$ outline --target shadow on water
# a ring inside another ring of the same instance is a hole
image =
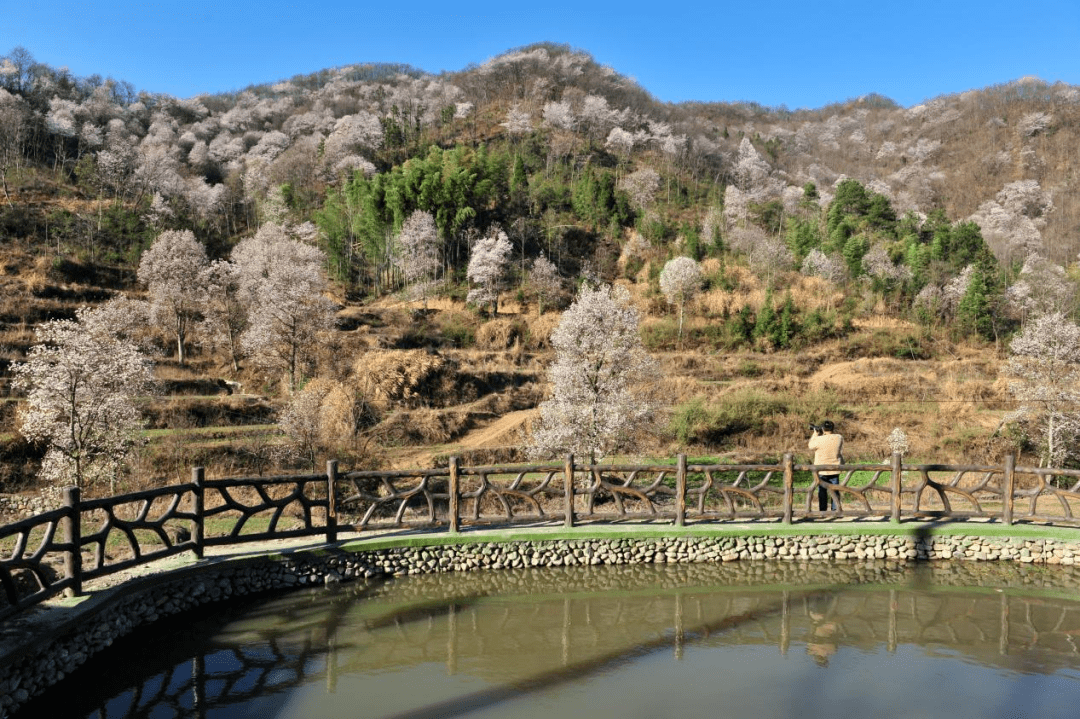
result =
[[[457,597],[446,600],[442,599],[419,603],[400,609],[395,610],[371,619],[365,620],[364,625],[368,630],[376,630],[391,626],[398,626],[412,622],[424,621],[462,611],[475,603],[483,596],[475,594],[462,597]]]

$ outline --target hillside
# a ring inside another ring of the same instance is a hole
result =
[[[5,248],[0,277],[0,371],[8,389],[12,364],[23,360],[41,323],[114,298],[146,299],[148,287],[136,278],[141,256],[165,232],[191,232],[211,260],[230,258],[233,248],[272,225],[319,249],[337,319],[288,384],[249,357],[233,360],[204,323],[194,327],[181,365],[165,326],[144,327],[161,393],[139,400],[147,442],[130,455],[120,481],[132,487],[184,476],[195,461],[219,473],[261,472],[336,455],[358,465],[430,462],[461,451],[478,460],[517,459],[535,407],[547,394],[548,338],[580,277],[625,285],[643,316],[642,339],[661,364],[662,418],[636,448],[639,455],[683,451],[747,459],[803,450],[806,423],[833,416],[861,459],[884,457],[889,431],[903,426],[916,456],[937,461],[996,461],[1005,450],[1036,451],[1000,426],[1013,404],[999,370],[1009,339],[1031,317],[1050,310],[1076,312],[1073,262],[1080,247],[1073,155],[1080,139],[1080,89],[1025,79],[904,108],[876,95],[798,113],[744,104],[664,104],[622,75],[565,46],[541,44],[508,52],[479,66],[435,76],[401,65],[346,66],[229,94],[182,99],[136,90],[122,81],[75,78],[14,52],[0,61],[0,240]],[[502,231],[513,249],[508,273],[495,284],[497,312],[467,302],[469,258],[479,241]],[[44,452],[17,434],[21,392],[7,392],[3,413],[3,488],[29,485]],[[699,261],[705,278],[681,332],[658,284],[665,261],[681,254]],[[305,382],[323,414],[338,412],[335,428],[294,447],[277,424]],[[416,211],[431,215],[439,247],[422,282],[413,277],[402,226]],[[541,255],[554,263],[561,288],[545,301],[528,270]]]

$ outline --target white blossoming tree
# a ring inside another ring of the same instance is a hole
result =
[[[548,456],[568,452],[589,457],[591,461],[629,447],[635,435],[652,417],[654,406],[638,389],[657,375],[656,364],[643,348],[639,332],[639,312],[631,306],[626,289],[603,286],[593,289],[584,284],[572,306],[566,311],[550,339],[557,357],[548,369],[551,397],[540,404],[540,419],[532,434],[531,449],[535,454]]]
[[[661,272],[659,279],[660,288],[669,304],[675,305],[678,309],[678,337],[681,344],[685,304],[700,290],[702,282],[702,276],[699,264],[690,257],[680,256],[668,261]]]
[[[509,265],[510,256],[513,248],[505,232],[501,230],[492,230],[488,235],[477,242],[472,249],[466,275],[468,280],[476,286],[467,293],[466,301],[478,305],[492,303],[493,315],[498,313],[498,296],[504,282]]]
[[[202,273],[208,262],[205,249],[190,230],[175,231],[170,230],[161,233],[148,250],[143,253],[138,270],[138,279],[147,286],[150,298],[152,319],[166,328],[176,339],[178,363],[185,364],[185,345],[191,330],[198,319],[200,306],[203,296]]]
[[[106,479],[114,484],[128,454],[137,442],[142,419],[133,401],[136,396],[148,392],[152,381],[151,364],[132,342],[116,337],[88,308],[77,311],[77,320],[53,320],[40,326],[36,334],[37,344],[30,348],[26,361],[15,366],[16,387],[26,392],[26,399],[19,411],[19,428],[23,436],[47,447],[39,477],[50,483],[82,487]]]
[[[660,185],[660,176],[653,168],[645,167],[623,177],[619,183],[619,189],[625,190],[636,209],[641,211],[651,203],[655,197]]]
[[[562,288],[562,279],[556,266],[541,252],[540,256],[535,259],[529,274],[529,284],[538,299],[538,315],[543,314],[545,304],[550,302],[558,295]]]
[[[394,243],[394,260],[405,281],[407,294],[414,298],[422,299],[426,311],[428,298],[431,294],[434,287],[434,279],[440,267],[440,249],[441,243],[434,217],[430,212],[416,210],[406,219]]]
[[[240,265],[240,287],[249,308],[248,325],[241,338],[242,348],[255,364],[269,370],[279,370],[287,375],[290,390],[296,388],[299,374],[314,357],[319,334],[333,325],[333,305],[323,294],[327,283],[322,271],[326,258],[321,250],[294,239],[281,227],[267,223],[255,235],[241,242],[233,250],[232,259]]]
[[[1050,313],[1030,322],[1010,343],[1011,355],[1005,370],[1011,378],[1009,392],[1021,402],[1020,407],[1006,415],[1005,421],[1016,423],[1028,438],[1039,445],[1040,466],[1062,467],[1080,452],[1080,328],[1061,313]]]
[[[201,280],[205,292],[201,306],[209,334],[216,345],[227,353],[234,371],[239,371],[239,363],[243,353],[241,338],[248,325],[248,298],[242,290],[242,272],[239,264],[226,260],[216,260],[203,269]]]

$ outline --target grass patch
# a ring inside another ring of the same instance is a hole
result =
[[[799,397],[769,394],[755,389],[746,389],[730,393],[717,401],[708,403],[703,398],[696,398],[676,407],[667,428],[669,433],[682,444],[697,444],[712,447],[723,446],[730,437],[742,433],[751,433],[761,435],[775,433],[779,428],[779,419],[786,416],[820,417],[840,414],[836,395],[829,391],[810,393]]]

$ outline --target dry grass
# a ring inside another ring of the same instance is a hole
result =
[[[496,318],[481,325],[476,332],[476,345],[479,349],[488,350],[508,350],[515,346],[520,347],[524,345],[528,329],[525,323],[519,319],[501,318]]]
[[[725,271],[726,280],[735,287],[731,290],[714,288],[699,295],[688,308],[695,314],[703,314],[709,316],[720,316],[738,313],[746,307],[757,313],[764,305],[768,292],[762,281],[747,268],[740,266],[729,266]],[[786,292],[790,291],[795,306],[807,312],[817,309],[827,310],[837,307],[844,295],[831,283],[821,278],[804,276],[798,273],[787,273],[775,281],[775,286],[784,289],[773,292],[774,302],[778,303]],[[720,270],[718,266],[712,274]],[[706,275],[711,273],[706,269]]]
[[[444,357],[421,350],[375,350],[361,355],[354,364],[354,375],[360,391],[376,403],[388,404],[400,402],[421,401],[441,380],[448,363]]]

